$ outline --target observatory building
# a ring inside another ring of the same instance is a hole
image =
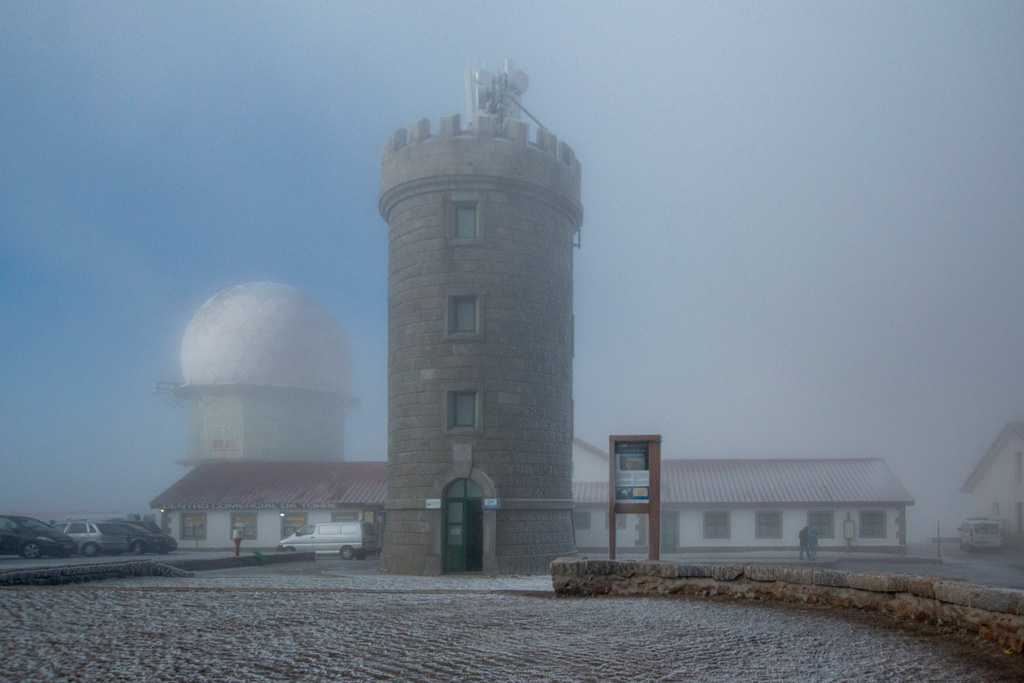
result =
[[[189,469],[208,461],[334,461],[343,459],[344,408],[354,402],[346,394],[350,373],[350,353],[345,335],[331,314],[310,296],[290,286],[266,282],[237,285],[212,297],[197,311],[188,326],[182,342],[181,357],[184,382],[172,390],[185,406],[188,422],[187,455],[181,463]]]
[[[467,72],[470,121],[464,127],[459,115],[443,116],[435,133],[426,118],[394,133],[384,148],[379,208],[389,230],[388,457],[387,521],[381,559],[381,570],[414,575],[481,571],[488,574],[543,573],[557,556],[573,552],[572,450],[573,436],[572,367],[573,343],[572,252],[581,223],[580,167],[571,148],[541,127],[531,141],[528,125],[518,119],[526,77],[507,62],[504,73],[492,76],[482,71]]]

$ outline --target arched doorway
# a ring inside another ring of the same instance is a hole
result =
[[[447,487],[444,497],[445,528],[444,547],[444,572],[478,572],[482,570],[483,558],[483,518],[482,495],[480,487],[470,479],[457,479]]]

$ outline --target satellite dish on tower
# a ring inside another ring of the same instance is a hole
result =
[[[466,94],[467,118],[471,126],[475,114],[479,111],[496,118],[499,129],[504,129],[505,121],[509,119],[520,120],[520,112],[525,113],[542,128],[544,127],[538,120],[522,107],[521,96],[528,89],[529,79],[523,71],[516,69],[512,60],[506,58],[503,71],[494,75],[483,69],[466,68]]]

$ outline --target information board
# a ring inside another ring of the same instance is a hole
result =
[[[660,491],[661,435],[656,435],[609,436],[609,559],[615,560],[616,550],[616,515],[623,514],[647,515],[648,558],[656,561],[660,556]]]
[[[650,457],[648,441],[620,441],[615,443],[615,502],[637,502],[648,503],[650,498]]]

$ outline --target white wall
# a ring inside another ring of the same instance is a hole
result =
[[[598,455],[587,448],[582,447],[574,443],[573,448],[573,482],[607,482],[609,475],[609,462],[607,456]]]
[[[599,509],[577,510],[575,514],[588,514],[590,518],[590,530],[576,529],[576,548],[602,548],[607,549],[609,536],[607,508]],[[636,546],[640,533],[637,529],[641,520],[641,515],[627,514],[629,515],[616,515],[618,521],[624,519],[625,528],[618,527],[616,535],[616,546],[621,549]],[[647,535],[645,525],[643,535],[643,543],[646,547]]]
[[[1018,533],[1016,507],[1018,502],[1024,502],[1024,484],[1017,481],[1016,452],[1024,452],[1024,441],[1015,433],[999,452],[989,468],[974,487],[972,499],[973,516],[984,517],[997,517],[1006,521],[1005,532],[1013,534]],[[998,514],[994,509],[993,503],[999,503]]]
[[[168,531],[178,541],[179,549],[234,550],[230,522],[232,514],[256,512],[257,539],[243,539],[242,549],[274,549],[282,538],[280,510],[274,509],[257,510],[237,509],[208,509],[195,511],[206,514],[207,533],[205,539],[181,539],[181,515],[193,511],[173,511],[169,513]],[[307,524],[330,522],[333,512],[355,512],[359,519],[363,519],[361,511],[356,510],[307,509]]]
[[[696,509],[674,510],[662,509],[662,525],[670,523],[669,516],[678,514],[679,524],[677,546],[695,548],[724,548],[737,547],[762,548],[795,547],[799,544],[798,533],[807,524],[808,510],[804,508],[782,509],[782,521],[781,538],[756,538],[756,512],[761,511],[778,511],[778,508],[739,508],[730,510],[730,537],[721,539],[704,539],[704,510]],[[868,548],[899,545],[899,530],[897,523],[899,508],[884,508],[886,525],[884,538],[860,538],[860,511],[884,510],[878,507],[833,508],[834,538],[819,538],[819,548],[846,546],[847,542],[843,535],[843,523],[848,517],[854,521],[856,537],[850,541],[850,547]],[[607,510],[603,509],[576,509],[576,516],[587,512],[590,516],[590,530],[576,529],[576,543],[578,548],[608,548]],[[639,539],[646,546],[646,516],[626,515],[626,528],[617,528],[616,544],[619,549],[634,547]],[[824,508],[814,507],[813,511],[824,511]]]

